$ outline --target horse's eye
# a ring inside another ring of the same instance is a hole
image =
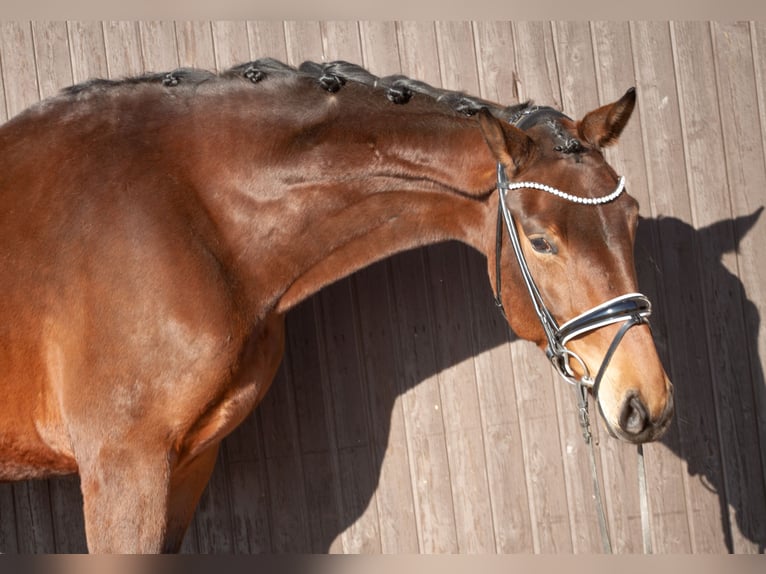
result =
[[[537,252],[545,254],[555,254],[556,250],[547,239],[541,236],[535,236],[529,238],[530,242],[532,246]]]

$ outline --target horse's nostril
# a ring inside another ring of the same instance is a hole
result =
[[[620,418],[620,427],[626,432],[633,435],[637,435],[644,431],[648,422],[648,417],[646,408],[638,397],[635,395],[625,402]]]

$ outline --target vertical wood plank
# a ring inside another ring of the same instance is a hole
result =
[[[359,23],[362,60],[361,64],[381,77],[401,73],[401,67],[396,22],[387,21],[362,21]]]
[[[333,548],[348,553],[380,553],[377,509],[374,497],[374,488],[378,475],[372,460],[372,441],[369,430],[369,414],[366,407],[368,402],[368,385],[362,367],[362,360],[358,338],[358,319],[350,281],[342,280],[325,289],[317,296],[320,314],[317,319],[324,365],[327,409],[330,425],[334,432],[330,470],[337,490],[337,508],[328,508],[328,519],[334,510],[344,522],[334,521],[330,524],[338,534],[343,530],[339,544]],[[327,489],[329,483],[325,482],[321,487]]]
[[[446,431],[441,413],[443,408],[435,347],[437,332],[427,285],[433,282],[428,269],[428,250],[419,250],[397,258],[392,263],[402,355],[406,367],[403,406],[408,423],[408,438],[412,481],[414,489],[420,551],[424,553],[458,552],[458,544],[447,448]],[[403,22],[398,25],[397,33],[402,73],[437,86],[440,82],[434,25],[428,22]]]
[[[287,317],[286,328],[287,345],[284,360],[270,389],[258,409],[263,437],[268,494],[267,507],[270,529],[271,552],[311,552],[306,494],[303,486],[304,471],[300,448],[299,423],[296,406],[296,390],[293,385],[291,368],[293,364],[293,330],[301,334],[301,325],[295,320],[303,317],[292,311]]]
[[[296,415],[298,422],[298,443],[303,471],[301,488],[305,491],[307,518],[305,526],[312,552],[336,551],[337,547],[331,547],[327,536],[337,534],[337,524],[330,523],[339,506],[337,477],[332,470],[337,467],[334,459],[335,438],[328,427],[331,416],[327,411],[326,391],[319,337],[317,315],[317,299],[311,298],[288,315],[288,322],[294,329],[288,333],[288,343],[292,385],[294,390]],[[317,474],[322,480],[322,484],[317,484],[313,479]]]
[[[308,533],[302,531],[292,545],[282,546],[287,539],[282,534],[277,537],[276,545],[272,541],[273,529],[289,525],[287,536],[295,532],[294,527],[306,514],[305,498],[297,495],[281,508],[272,505],[270,478],[277,477],[275,482],[280,485],[299,485],[303,475],[298,455],[289,452],[279,455],[279,446],[270,442],[277,434],[275,424],[281,424],[287,437],[296,437],[297,433],[293,401],[289,399],[292,387],[283,365],[276,375],[273,386],[276,400],[267,399],[224,443],[232,504],[234,550],[239,553],[265,553],[277,548],[286,551],[309,551]],[[222,50],[228,54],[226,66],[244,62],[262,56],[260,45],[282,46],[282,53],[275,56],[284,58],[284,31],[280,22],[247,22],[244,36],[237,26],[237,48],[227,47]],[[216,28],[217,37],[216,46],[220,47],[226,31]],[[283,473],[297,475],[286,482],[282,480]],[[272,512],[280,513],[275,520]],[[286,521],[282,516],[291,516]],[[242,41],[247,37],[247,45]],[[278,486],[276,492],[282,492]]]
[[[527,489],[511,351],[509,344],[510,334],[504,318],[493,303],[491,288],[487,281],[487,261],[479,255],[468,258],[469,270],[467,274],[473,284],[474,347],[477,382],[485,430],[485,451],[496,542],[496,549],[499,553],[528,552],[533,550],[532,534]],[[477,54],[479,84],[482,97],[507,104],[514,103],[517,75],[514,63],[515,55],[511,25],[506,22],[485,23],[481,22],[473,25]]]
[[[470,334],[474,330],[470,303],[474,295],[467,274],[468,247],[454,243],[434,246],[429,252],[430,266],[435,280],[431,287],[433,298],[438,338],[436,344],[440,366],[440,384],[442,391],[443,411],[452,481],[456,524],[460,552],[467,553],[495,552],[495,532],[493,521],[485,519],[492,516],[486,467],[485,441]],[[439,22],[435,25],[442,87],[478,94],[478,78],[472,28],[468,22]]]
[[[686,333],[704,333],[703,317],[698,311],[704,306],[696,261],[696,232],[689,223],[692,217],[688,194],[679,191],[688,189],[681,126],[681,112],[670,28],[668,24],[642,22],[631,25],[634,61],[639,85],[638,95],[642,130],[652,211],[658,219],[642,222],[643,227],[655,224],[661,247],[658,263],[662,270],[662,292],[664,297],[659,300],[668,334],[667,346],[668,372],[675,386],[675,428],[663,442],[683,460],[686,509],[684,516],[689,523],[691,550],[719,551],[725,547],[721,529],[722,520],[718,498],[695,475],[703,474],[711,484],[721,484],[720,459],[717,453],[709,371],[701,358],[706,352],[706,340],[697,339],[694,349],[685,344]],[[687,541],[671,537],[669,546],[685,546]],[[657,540],[661,545],[663,538],[658,531]],[[665,520],[673,520],[669,513]]]
[[[517,88],[518,74],[515,64],[516,59],[512,26],[509,22],[474,22],[473,27],[477,56],[480,92],[484,98],[506,105],[518,103],[519,97]]]
[[[10,483],[4,483],[0,485],[0,551],[4,554],[15,554],[19,553],[18,535],[16,523],[16,515],[14,503],[14,485]]]
[[[104,23],[104,42],[106,50],[108,74],[110,78],[117,79],[139,75],[144,71],[143,58],[141,53],[138,26],[138,22],[114,21]]]
[[[147,72],[167,72],[179,67],[179,61],[177,45],[175,23],[167,21],[139,21],[138,26],[138,35],[140,39],[141,50],[144,67]]]
[[[737,341],[736,324],[737,316],[730,316],[731,295],[719,292],[720,277],[708,271],[722,264],[729,270],[733,265],[733,255],[722,255],[722,246],[731,242],[731,217],[723,155],[720,117],[716,100],[717,92],[709,87],[717,85],[712,63],[713,57],[709,25],[697,24],[672,24],[683,136],[692,218],[698,232],[696,257],[703,300],[704,331],[707,343],[706,370],[710,381],[711,409],[705,423],[714,426],[710,430],[711,449],[719,458],[720,474],[714,483],[725,529],[723,538],[727,548],[734,551],[735,535],[731,529],[728,507],[732,488],[739,477],[738,463],[732,457],[723,441],[731,441],[734,435],[727,434],[733,429],[729,419],[735,412],[728,410],[733,406],[721,403],[729,398],[728,391],[717,381],[739,381],[731,376],[736,368],[737,353],[730,341]],[[719,525],[715,536],[720,539],[721,535]]]
[[[49,485],[48,480],[33,480],[14,485],[14,504],[16,513],[16,524],[18,531],[18,549],[21,554],[51,553],[55,551],[55,539],[51,508]]]
[[[343,60],[355,63],[361,63],[361,47],[358,22],[350,21],[323,21],[321,25],[323,54],[326,61]]]
[[[182,21],[175,24],[176,39],[179,62],[179,66],[198,68],[213,71],[216,67],[215,53],[210,22],[192,22]]]
[[[83,22],[77,21],[72,21],[67,23],[73,74],[73,82],[78,83],[94,77],[106,78],[108,73],[104,35],[103,23],[92,21]]]
[[[561,384],[555,379],[545,358],[536,347],[525,342],[512,345],[514,377],[517,382],[516,388],[530,504],[530,514],[533,527],[533,544],[535,552],[569,552],[573,551],[561,441],[558,431],[559,423],[556,406],[556,386]],[[554,51],[551,25],[537,22],[513,24],[519,91],[523,100],[532,99],[540,104],[559,106],[560,94],[557,65]]]
[[[411,480],[407,435],[407,425],[400,395],[404,390],[402,383],[404,369],[396,338],[398,319],[393,298],[392,267],[390,261],[377,264],[357,274],[353,279],[358,299],[361,337],[364,350],[370,417],[374,435],[374,454],[380,478],[375,495],[377,505],[382,553],[416,553],[418,549],[418,537],[413,488]],[[392,22],[360,22],[361,63],[375,74],[383,76],[398,73],[400,69],[396,25]]]
[[[580,431],[574,388],[559,383],[555,385],[561,431],[570,517],[575,552],[600,552],[602,547],[600,539],[596,507],[591,501],[591,471],[588,461],[589,455]],[[573,118],[579,119],[587,112],[599,106],[595,74],[595,66],[589,25],[585,22],[561,22],[554,24],[555,44],[561,89],[562,110]],[[637,498],[621,487],[627,481],[622,472],[635,468],[620,457],[621,450],[616,442],[605,438],[596,442],[599,446],[600,478],[605,484],[604,493],[613,547],[618,551],[632,551],[631,536],[625,527],[624,512],[637,510]],[[591,428],[595,433],[602,434],[598,411],[594,408],[591,415]],[[611,495],[616,489],[621,504],[611,504]],[[603,475],[613,469],[619,475],[613,478]]]
[[[250,60],[249,40],[247,23],[240,21],[215,21],[211,23],[213,43],[215,55],[215,63],[217,71],[223,71],[233,66]]]
[[[9,119],[7,113],[7,97],[5,91],[5,85],[4,74],[0,73],[0,94],[2,94],[2,100],[0,103],[0,120],[4,123]],[[0,48],[0,71],[1,73],[4,66],[3,65],[3,58],[4,60],[6,50]]]
[[[210,553],[214,552],[231,553],[233,549],[232,521],[230,507],[228,467],[225,449],[220,449],[214,471],[199,502],[195,513],[193,533],[186,543],[185,551],[194,551],[202,553]],[[191,546],[196,542],[196,550]]]
[[[88,551],[85,530],[83,511],[83,502],[80,487],[80,481],[78,476],[68,476],[53,479],[49,479],[50,505],[54,531],[55,547],[51,552],[64,553],[84,553]]]
[[[762,458],[763,473],[766,478],[766,384],[763,366],[766,362],[766,325],[757,311],[746,312],[746,320],[751,338],[757,340],[757,348],[751,354],[751,369],[756,399]],[[761,146],[766,157],[766,58],[763,53],[766,46],[766,22],[750,22],[751,41],[754,64],[758,116],[760,120]],[[762,224],[756,234],[747,233],[742,251],[748,246],[747,274],[742,278],[750,298],[755,301],[759,309],[766,307],[766,295],[763,290],[766,280],[763,276],[766,265],[763,261],[764,253],[755,246],[764,244],[761,241],[764,232]],[[749,193],[745,198],[735,193],[734,202],[736,213],[751,213],[764,203],[755,198],[751,199]]]
[[[324,61],[323,48],[321,38],[321,32],[320,23],[316,21],[290,21],[285,23],[285,33],[287,45],[287,55],[288,63],[294,66],[298,66],[305,61],[311,61],[320,62]]]
[[[1,22],[0,27],[0,52],[2,56],[7,118],[10,119],[40,99],[37,80],[31,23],[27,22]]]
[[[518,96],[521,101],[530,99],[540,105],[547,105],[558,108],[562,107],[558,75],[558,68],[554,48],[551,23],[537,22],[514,22],[512,26],[516,59],[515,64],[518,71]]]
[[[239,554],[255,554],[271,552],[271,523],[269,511],[270,498],[267,470],[267,464],[261,423],[260,408],[251,415],[229,436],[223,441],[231,501],[233,552]]]
[[[654,536],[653,547],[659,552],[689,552],[689,530],[685,515],[685,493],[680,464],[672,452],[655,444],[644,446],[648,470],[648,487],[653,493],[650,503],[652,529]],[[634,69],[630,27],[627,23],[597,22],[592,25],[596,58],[596,78],[599,84],[600,101],[602,105],[620,98],[627,88],[636,84],[637,77]],[[643,217],[651,216],[651,204],[641,127],[642,111],[638,105],[630,122],[617,145],[607,150],[607,157],[618,173],[625,174],[630,184],[630,192],[641,204]],[[664,294],[647,253],[647,245],[639,244],[635,253],[640,291],[658,295],[651,297],[655,304],[655,316],[652,321],[654,338],[666,367],[668,363],[662,339],[666,335],[661,323],[657,323],[657,316],[662,314]],[[635,494],[638,490],[635,472],[629,472],[623,479],[622,490],[631,493],[632,505],[630,514],[624,513],[626,520],[633,522],[631,530],[633,551],[641,551],[640,518],[636,516]],[[624,453],[620,459],[627,469],[635,469],[636,448],[610,441],[608,450],[620,448]],[[607,493],[618,487],[613,482],[620,479],[615,472],[609,472],[611,463],[607,462]],[[648,235],[654,253],[660,248],[655,226],[650,227]],[[619,460],[610,451],[606,460]],[[622,501],[612,500],[613,507]],[[670,432],[678,432],[675,424]],[[643,92],[643,86],[639,85],[638,90]],[[664,440],[678,440],[668,437]]]
[[[354,279],[359,302],[360,329],[366,368],[365,377],[368,388],[368,404],[370,421],[373,431],[373,448],[375,467],[377,471],[378,485],[374,496],[379,523],[380,549],[383,553],[413,553],[418,551],[418,543],[412,487],[410,480],[405,421],[399,397],[402,370],[394,338],[396,327],[388,269],[388,265],[384,263],[363,271]]]
[[[343,538],[337,536],[334,541],[328,537],[339,534],[337,521],[332,518],[342,508],[337,444],[328,377],[322,362],[321,349],[326,348],[326,340],[319,324],[322,300],[320,295],[310,299],[312,314],[304,318],[307,326],[311,321],[315,336],[315,348],[302,347],[305,353],[311,352],[312,361],[316,352],[317,365],[315,371],[293,376],[300,420],[311,410],[311,416],[307,425],[301,424],[304,465],[314,473],[319,473],[325,477],[323,484],[314,483],[308,471],[306,477],[308,507],[314,551],[329,552],[342,552]],[[307,60],[319,62],[324,61],[320,23],[313,21],[285,22],[285,32],[288,62],[296,67]],[[293,373],[302,368],[300,361],[294,355]]]
[[[73,74],[69,48],[67,27],[65,22],[33,22],[32,25],[39,92],[41,99],[56,95],[64,87],[73,84]]]
[[[362,347],[358,301],[352,280],[345,279],[318,295],[323,309],[322,321],[325,326],[324,344],[328,369],[328,379],[334,411],[334,424],[338,450],[337,459],[340,471],[340,498],[344,520],[353,520],[353,524],[341,535],[343,551],[347,553],[379,553],[381,549],[380,523],[374,486],[378,482],[380,470],[374,455],[374,445],[368,408],[370,388],[363,365],[365,354]],[[326,61],[343,60],[359,63],[362,59],[358,24],[354,22],[327,21],[320,24],[323,56]]]
[[[765,239],[764,225],[756,226],[753,237],[747,237],[750,225],[744,222],[758,208],[754,205],[749,211],[737,212],[737,206],[748,207],[748,198],[754,190],[760,191],[759,208],[766,203],[766,173],[760,126],[754,121],[757,117],[757,101],[750,29],[747,23],[734,24],[712,23],[713,50],[718,90],[716,105],[720,111],[728,194],[718,211],[723,219],[729,214],[742,217],[731,220],[731,226],[721,238],[722,243],[716,246],[733,252],[729,277],[720,276],[714,292],[720,301],[724,292],[727,296],[719,317],[713,317],[714,322],[726,318],[729,328],[719,334],[727,336],[727,346],[722,350],[733,354],[731,365],[720,365],[719,348],[711,358],[717,380],[730,382],[721,385],[722,448],[728,453],[736,470],[727,484],[727,495],[735,553],[758,552],[766,541],[766,525],[761,517],[766,516],[766,487],[763,470],[763,447],[759,443],[758,414],[756,398],[764,383],[762,373],[753,373],[750,362],[757,357],[757,311],[744,282],[752,269],[757,269],[758,260],[753,258],[760,256],[760,263],[766,263],[766,257],[755,247],[758,233]],[[742,250],[739,237],[744,233],[747,239]],[[756,286],[755,296],[761,295],[764,289]],[[717,340],[719,333],[712,333],[713,340]]]
[[[435,358],[431,341],[434,331],[430,321],[422,250],[401,254],[391,261],[395,310],[398,321],[396,329],[403,369],[402,377],[404,392],[401,400],[404,414],[410,466],[409,470],[414,496],[418,538],[418,550],[422,553],[456,552],[457,546],[444,429],[440,414],[441,406],[437,377],[434,373]]]
[[[285,32],[283,23],[274,21],[260,21],[258,22],[248,22],[248,36],[250,44],[250,51],[251,59],[256,59],[269,57],[284,61],[287,59]]]
[[[766,58],[763,54],[764,46],[766,46],[766,23],[758,21],[759,22],[750,22],[752,50],[755,62],[754,69],[755,80],[758,98],[758,114],[761,126],[766,125]],[[766,152],[766,130],[761,130],[762,144]]]

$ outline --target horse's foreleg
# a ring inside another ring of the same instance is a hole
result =
[[[284,345],[283,317],[277,315],[266,318],[245,344],[241,354],[241,363],[231,379],[211,387],[219,393],[186,429],[181,437],[173,435],[172,414],[166,412],[172,405],[176,421],[186,413],[198,411],[199,403],[174,401],[169,398],[143,406],[144,420],[123,426],[118,438],[110,435],[108,443],[93,444],[87,433],[79,433],[85,438],[78,442],[82,456],[78,461],[81,478],[88,545],[91,552],[152,553],[178,550],[195,508],[213,469],[221,440],[242,422],[263,397],[271,382],[278,366]],[[163,410],[149,417],[149,411],[158,405]],[[191,393],[181,393],[177,389],[176,394],[190,400]]]
[[[193,517],[196,506],[214,468],[219,447],[217,443],[189,460],[170,470],[167,456],[161,457],[134,456],[126,452],[115,452],[113,456],[105,455],[87,471],[83,472],[81,481],[83,494],[85,522],[89,551],[93,553],[141,553],[178,552],[186,531]]]
[[[115,447],[101,449],[93,461],[80,467],[81,485],[84,503],[85,528],[89,551],[93,553],[157,553],[163,550],[168,531],[167,516],[167,507],[170,473],[167,453],[136,453],[134,449]]]

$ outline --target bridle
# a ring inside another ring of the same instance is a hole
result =
[[[526,262],[512,214],[507,205],[505,192],[520,189],[535,189],[545,191],[567,200],[586,205],[598,205],[615,200],[624,190],[624,176],[620,181],[615,191],[608,195],[597,198],[584,198],[572,195],[542,184],[531,182],[509,183],[502,163],[497,165],[497,186],[499,195],[498,219],[496,245],[496,285],[495,300],[498,307],[504,311],[500,296],[502,287],[500,270],[503,227],[504,223],[510,237],[513,250],[534,308],[543,329],[547,342],[546,354],[557,372],[566,382],[592,390],[595,398],[606,369],[619,343],[630,328],[647,322],[647,318],[651,313],[651,305],[647,297],[639,293],[630,293],[613,298],[581,314],[559,326],[546,305]],[[609,347],[596,376],[592,378],[585,362],[573,351],[565,346],[569,341],[605,326],[619,322],[623,323]],[[570,360],[576,361],[584,374],[578,378],[570,366]]]
[[[637,325],[648,323],[648,318],[651,313],[651,303],[645,295],[638,293],[630,293],[616,297],[596,306],[569,320],[560,326],[547,307],[530,271],[523,253],[519,236],[513,216],[506,202],[507,192],[519,189],[534,189],[552,194],[562,199],[584,205],[599,205],[616,200],[624,190],[624,177],[620,178],[617,188],[606,196],[587,198],[570,194],[546,185],[534,182],[509,182],[503,164],[497,163],[497,187],[499,196],[496,244],[496,270],[495,303],[505,315],[501,298],[501,259],[503,227],[507,229],[515,256],[534,308],[543,329],[547,342],[546,354],[558,374],[568,383],[576,386],[579,418],[585,441],[589,448],[594,495],[597,506],[603,548],[605,552],[612,553],[597,473],[588,410],[588,392],[589,388],[597,401],[599,387],[608,366],[618,346],[629,329]],[[622,323],[611,343],[593,379],[585,361],[566,346],[569,341],[608,325]],[[651,553],[651,534],[649,530],[648,503],[642,446],[638,445],[639,485],[644,552]],[[571,366],[571,361],[576,361],[582,373],[578,378]]]

